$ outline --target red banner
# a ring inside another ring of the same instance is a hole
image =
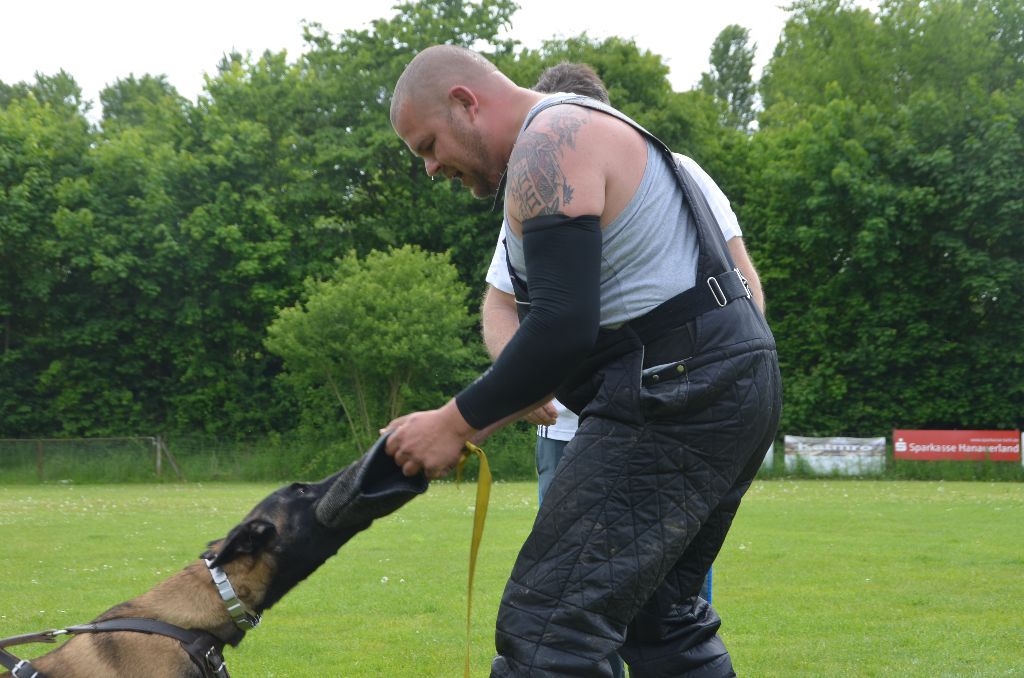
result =
[[[893,433],[894,459],[927,460],[964,460],[1021,461],[1021,431],[962,430],[895,430]]]

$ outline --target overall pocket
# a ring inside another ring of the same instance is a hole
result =
[[[644,368],[641,372],[640,405],[644,418],[648,420],[674,416],[684,411],[689,397],[690,388],[689,371],[685,359]]]

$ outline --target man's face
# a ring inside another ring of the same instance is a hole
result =
[[[501,171],[492,160],[491,155],[479,129],[470,123],[458,108],[443,108],[431,114],[418,113],[410,106],[405,106],[395,125],[396,131],[414,153],[423,159],[426,173],[430,176],[442,175],[450,179],[458,179],[460,183],[470,189],[476,198],[490,198],[496,193]]]

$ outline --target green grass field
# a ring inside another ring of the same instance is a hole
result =
[[[1012,483],[773,480],[755,483],[715,567],[715,605],[724,619],[722,632],[740,676],[920,676],[1024,676],[1024,486]],[[475,486],[443,483],[357,538],[264,617],[264,624],[225,656],[235,676],[454,677],[463,673],[467,565]],[[0,637],[85,622],[111,605],[138,594],[200,554],[208,540],[222,536],[275,484],[187,484],[180,485],[0,486]],[[496,484],[478,564],[472,636],[473,676],[486,676],[493,651],[493,622],[505,579],[535,513],[534,483]],[[16,647],[21,656],[41,655],[48,645]]]

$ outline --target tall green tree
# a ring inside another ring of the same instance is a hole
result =
[[[101,127],[109,135],[130,127],[151,135],[159,135],[161,139],[180,144],[185,142],[192,105],[167,81],[165,76],[147,75],[136,78],[133,74],[119,79],[101,91],[99,97],[102,108]]]
[[[723,125],[746,131],[755,117],[755,108],[756,86],[753,81],[751,73],[756,45],[749,42],[749,30],[738,25],[731,24],[721,31],[713,43],[709,60],[712,70],[701,75],[700,89],[713,97],[723,105],[724,109],[722,120]]]
[[[826,93],[831,85],[839,85],[840,91],[859,101],[871,101],[877,106],[888,108],[897,96],[889,77],[893,62],[891,48],[871,11],[854,5],[853,0],[798,0],[788,7],[791,13],[784,28],[782,37],[763,73],[759,85],[763,108],[767,111],[783,100],[821,104],[827,102]]]

